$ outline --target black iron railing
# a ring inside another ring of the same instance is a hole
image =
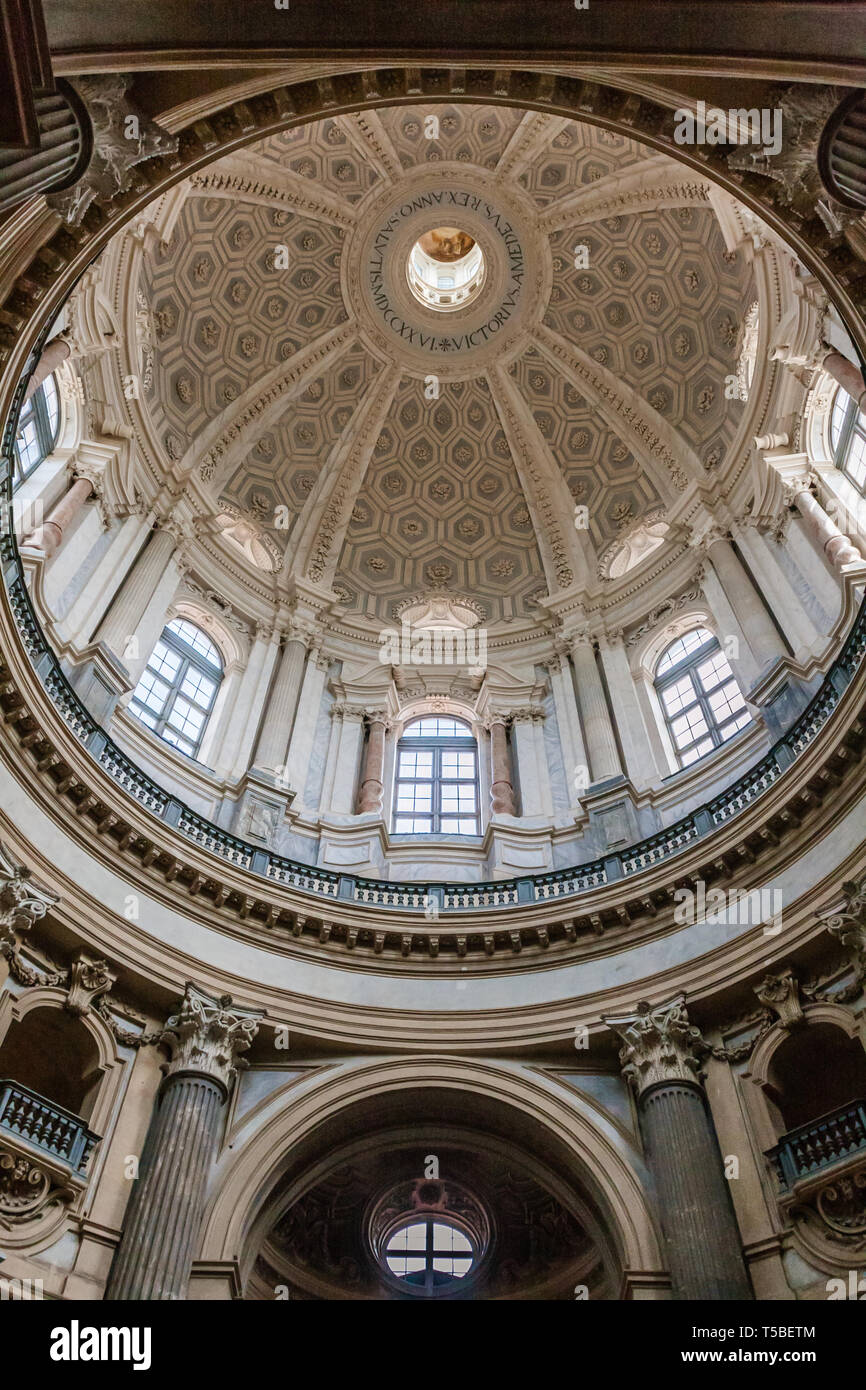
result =
[[[735,780],[728,789],[670,826],[637,843],[598,860],[547,873],[497,881],[463,884],[381,881],[344,874],[293,861],[246,842],[194,812],[141,771],[93,719],[66,678],[44,636],[27,589],[7,502],[0,534],[0,558],[10,606],[21,639],[51,701],[70,730],[120,788],[178,834],[231,865],[321,899],[352,902],[382,909],[427,913],[435,901],[437,913],[505,909],[519,904],[566,900],[654,866],[683,851],[753,805],[807,749],[829,719],[866,654],[866,601],[861,607],[845,643],[820,688],[798,719],[757,765]],[[7,433],[0,465],[0,496],[11,496],[11,436]]]
[[[80,1117],[15,1081],[0,1079],[0,1141],[4,1133],[22,1140],[27,1144],[59,1160],[73,1173],[84,1175],[89,1157],[100,1137],[91,1132]]]
[[[866,1153],[866,1101],[858,1100],[788,1133],[768,1154],[774,1165],[781,1187],[788,1190],[797,1182],[859,1153]]]

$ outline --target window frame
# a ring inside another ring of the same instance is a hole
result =
[[[716,634],[702,623],[672,638],[657,656],[653,669],[653,687],[679,771],[690,769],[723,746],[754,721],[734,672],[729,663]],[[743,705],[720,722],[710,702],[710,697],[731,683],[732,679]],[[709,638],[658,675],[658,669],[673,645],[700,630],[706,632]],[[707,728],[681,747],[674,728],[675,721],[694,709],[699,711]],[[722,678],[709,690],[705,690],[697,669],[720,654],[728,665],[730,675]],[[667,707],[664,694],[685,677],[688,676],[695,698],[671,714]],[[686,755],[709,738],[712,746],[685,762]],[[722,730],[730,722],[740,719],[745,711],[748,719],[723,736]]]
[[[392,834],[409,836],[428,835],[466,838],[479,837],[482,833],[478,743],[470,725],[459,716],[426,714],[414,717],[408,722],[396,744],[392,815]],[[442,811],[442,787],[473,788],[475,809],[472,813]],[[466,735],[413,735],[408,732],[413,726],[427,719],[446,719],[466,728]],[[432,754],[430,776],[401,776],[401,755],[415,751],[428,751]],[[399,810],[400,789],[419,786],[430,787],[430,811]],[[473,757],[473,772],[471,777],[444,775],[442,767],[443,755],[450,752],[471,753]],[[422,830],[398,828],[399,819],[428,820],[430,828]],[[473,819],[475,827],[471,832],[442,825],[443,819],[459,822]]]
[[[62,421],[62,406],[60,393],[55,374],[51,372],[22,407],[18,420],[13,445],[14,474],[13,492],[30,478],[36,470],[55,450],[60,436]],[[35,461],[24,469],[19,446],[19,437],[30,422],[34,424],[40,453]],[[46,387],[50,382],[56,398],[56,421],[52,431],[48,402],[46,398]]]
[[[864,459],[864,477],[858,481],[848,466],[855,437],[863,441],[864,455],[866,457],[866,415],[858,407],[857,401],[840,385],[834,394],[829,413],[829,441],[835,466],[840,470],[861,496],[866,497],[866,459]],[[832,438],[833,428],[833,420],[839,401],[840,393],[847,396],[847,403],[839,430],[839,437],[834,447]]]
[[[153,648],[139,677],[129,703],[129,712],[141,725],[176,751],[193,760],[197,760],[210,719],[215,709],[225,671],[219,651],[208,634],[188,618],[178,615],[167,622]],[[205,716],[195,740],[168,722],[180,697]],[[148,672],[168,688],[159,716],[134,694]],[[174,622],[185,623],[199,632],[220,657],[220,667],[216,666],[170,628]],[[214,681],[215,687],[207,708],[182,689],[190,671]],[[180,657],[178,669],[170,680],[150,663],[160,643]],[[174,736],[179,742],[166,735],[166,731]]]
[[[384,1245],[382,1259],[390,1277],[400,1284],[413,1290],[430,1294],[455,1286],[460,1286],[474,1274],[479,1261],[479,1251],[469,1232],[460,1225],[447,1219],[439,1212],[419,1212],[417,1215],[398,1224],[389,1235]],[[425,1247],[392,1250],[391,1245],[403,1231],[419,1225],[425,1226]],[[452,1231],[466,1241],[469,1248],[465,1252],[436,1248],[436,1227]],[[399,1273],[391,1267],[391,1260],[424,1260],[424,1269]],[[436,1268],[436,1260],[452,1260],[452,1269],[447,1271]],[[468,1261],[468,1267],[460,1273],[453,1272],[454,1261]],[[435,1279],[436,1274],[445,1276],[440,1280]]]

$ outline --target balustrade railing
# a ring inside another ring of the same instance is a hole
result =
[[[775,1168],[781,1187],[788,1190],[797,1182],[823,1170],[853,1155],[866,1151],[866,1101],[858,1100],[834,1112],[829,1113],[808,1124],[789,1132],[768,1154]]]
[[[141,806],[202,849],[236,867],[319,898],[338,898],[382,909],[429,913],[432,899],[443,912],[505,909],[518,904],[565,900],[664,862],[740,814],[772,787],[823,728],[866,655],[866,601],[861,607],[845,643],[820,689],[793,725],[756,766],[735,780],[727,790],[671,826],[604,858],[551,873],[483,883],[425,885],[414,882],[379,881],[330,871],[286,859],[244,841],[198,815],[144,774],[94,721],[64,675],[43,634],[26,585],[7,506],[1,509],[6,520],[0,538],[0,553],[10,606],[19,634],[51,701],[75,737],[96,757],[103,770]],[[8,493],[12,471],[6,442],[6,456],[0,459],[0,489]]]
[[[61,1161],[74,1173],[82,1175],[85,1171],[89,1157],[99,1137],[91,1132],[80,1117],[14,1081],[0,1079],[0,1140],[4,1133],[19,1138],[31,1146]]]

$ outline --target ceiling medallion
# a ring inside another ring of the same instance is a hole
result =
[[[457,380],[476,376],[493,361],[516,352],[543,311],[553,275],[548,242],[536,233],[536,217],[523,191],[496,184],[484,170],[441,164],[406,175],[397,188],[391,187],[370,204],[351,233],[344,258],[345,291],[367,343],[375,355],[392,357],[410,375]]]

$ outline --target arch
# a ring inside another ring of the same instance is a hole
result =
[[[758,1040],[747,1068],[743,1074],[744,1079],[752,1083],[745,1090],[745,1101],[752,1120],[752,1126],[762,1151],[770,1149],[787,1129],[796,1126],[787,1126],[771,1092],[773,1081],[773,1065],[779,1051],[792,1037],[791,1030],[778,1021]],[[805,1004],[803,1023],[797,1031],[802,1033],[815,1027],[832,1028],[852,1042],[857,1039],[866,1051],[866,1019],[858,1019],[847,1007],[829,1002]]]
[[[624,1154],[621,1137],[576,1095],[540,1073],[459,1058],[436,1056],[379,1059],[319,1074],[291,1089],[257,1131],[222,1154],[204,1224],[199,1258],[202,1262],[240,1260],[260,1212],[287,1165],[291,1145],[299,1145],[327,1120],[347,1114],[356,1102],[378,1095],[436,1090],[468,1092],[520,1112],[527,1120],[541,1126],[573,1162],[575,1176],[593,1196],[606,1222],[623,1270],[663,1270],[661,1247],[647,1197],[647,1178],[639,1156]]]
[[[115,1102],[120,1071],[124,1064],[115,1039],[107,1023],[92,1008],[83,1014],[74,1015],[66,1009],[68,996],[65,989],[55,986],[36,986],[17,997],[8,992],[0,996],[0,1075],[3,1075],[2,1050],[13,1027],[24,1024],[40,1012],[52,1011],[61,1014],[69,1030],[78,1029],[89,1039],[89,1050],[93,1058],[93,1083],[87,1094],[87,1112],[83,1113],[56,1096],[47,1095],[85,1118],[89,1128],[101,1135],[105,1134]]]

